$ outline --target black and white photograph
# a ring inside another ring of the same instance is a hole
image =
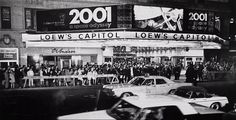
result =
[[[236,0],[0,0],[0,120],[236,120]]]

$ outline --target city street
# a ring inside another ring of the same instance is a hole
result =
[[[90,111],[101,109],[106,109],[111,107],[117,100],[113,98],[108,97],[101,92],[99,98],[98,97],[99,91],[102,89],[101,86],[77,86],[73,87],[58,87],[48,88],[49,87],[42,88],[29,88],[17,89],[1,90],[0,93],[1,98],[0,99],[0,113],[1,119],[8,120],[32,120],[47,119],[55,120],[57,116],[75,113]],[[211,92],[220,95],[227,96],[229,100],[230,104],[225,107],[222,110],[226,112],[233,109],[232,108],[233,103],[236,103],[236,95],[234,94],[236,90],[236,84],[234,81],[230,82],[220,81],[215,82],[199,82],[198,85],[203,86]]]

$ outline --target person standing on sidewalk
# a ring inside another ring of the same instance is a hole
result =
[[[181,71],[181,66],[178,64],[177,63],[173,69],[173,72],[175,76],[175,80],[179,80]]]
[[[33,82],[33,78],[32,77],[34,76],[34,72],[33,71],[31,67],[27,73],[28,78],[29,76],[29,87],[33,87],[34,86]]]
[[[4,84],[5,88],[7,88],[8,90],[9,86],[9,68],[6,68],[4,74],[5,81]]]
[[[195,86],[196,84],[196,79],[194,79],[195,77],[196,71],[195,73],[194,67],[192,63],[190,63],[187,69],[185,74],[186,76],[186,82],[191,83]]]
[[[203,71],[204,67],[202,63],[200,63],[197,68],[197,74],[199,81],[202,81],[203,79]]]
[[[13,70],[10,70],[9,72],[10,84],[10,88],[15,88],[15,80],[16,82],[15,78],[15,74]]]
[[[39,74],[40,76],[40,86],[43,87],[44,85],[43,70],[44,72],[43,68],[40,68]]]

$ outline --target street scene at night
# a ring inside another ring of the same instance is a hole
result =
[[[0,0],[0,110],[0,120],[129,120],[236,120],[236,26],[235,22],[236,16],[236,1],[232,0]]]

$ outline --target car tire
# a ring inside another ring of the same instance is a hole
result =
[[[221,107],[220,103],[216,102],[214,104],[213,102],[210,106],[210,108],[214,109],[219,110]]]
[[[134,95],[130,92],[124,92],[126,93],[122,93],[121,97],[127,97],[132,96]]]
[[[174,94],[175,90],[176,89],[172,89],[167,93],[170,94]]]

